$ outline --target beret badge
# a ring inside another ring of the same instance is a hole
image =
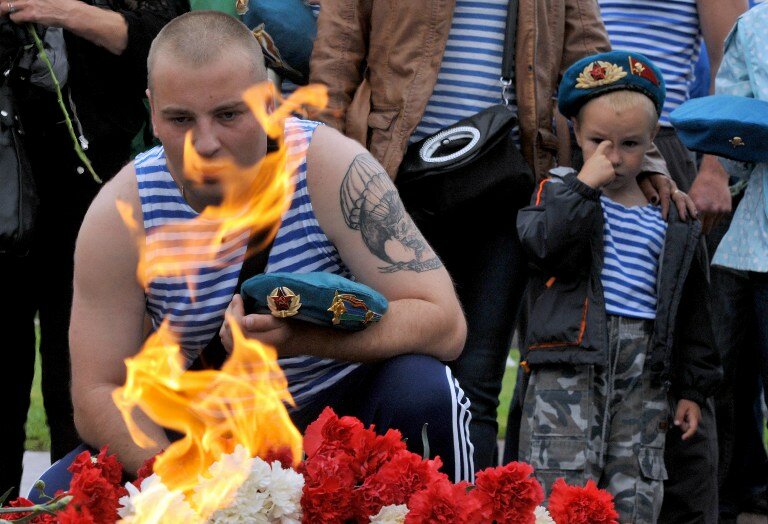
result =
[[[267,298],[267,304],[272,315],[279,318],[285,318],[294,316],[298,313],[301,306],[300,295],[296,295],[291,289],[283,286],[274,289]]]
[[[356,331],[362,330],[379,321],[388,309],[388,301],[381,293],[363,284],[333,273],[321,272],[298,273],[276,272],[256,275],[243,282],[241,290],[245,312],[262,314],[270,312],[273,316],[291,321],[304,321],[319,325],[343,330]]]
[[[622,67],[612,63],[604,61],[596,61],[588,64],[578,76],[575,86],[578,89],[591,89],[599,86],[612,84],[628,75]]]
[[[367,324],[370,322],[378,322],[382,316],[369,309],[365,302],[352,294],[346,293],[340,293],[336,290],[331,306],[326,310],[333,313],[332,325],[338,325],[342,319],[359,321],[363,324]]]

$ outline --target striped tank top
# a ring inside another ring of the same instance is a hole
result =
[[[604,290],[606,314],[642,319],[655,319],[657,302],[657,278],[660,258],[666,233],[666,222],[662,219],[660,208],[651,205],[626,207],[600,195],[604,220],[604,260],[601,279]]]
[[[613,49],[639,52],[651,59],[662,72],[666,85],[666,99],[660,121],[662,126],[671,126],[668,114],[689,98],[689,86],[693,79],[694,69],[699,57],[701,36],[696,0],[644,0],[640,1],[618,0],[598,0],[602,15],[609,37]]]
[[[152,278],[146,293],[147,310],[156,329],[166,319],[179,338],[184,356],[189,361],[193,360],[217,332],[223,321],[225,310],[233,295],[248,243],[248,233],[234,234],[214,247],[179,250],[180,242],[196,241],[202,246],[208,246],[219,224],[193,221],[198,215],[186,202],[168,170],[163,148],[158,146],[136,157],[135,164],[148,257],[171,254],[181,262],[181,275]],[[352,278],[335,247],[324,234],[315,217],[307,189],[306,176],[306,152],[317,123],[290,118],[286,123],[286,143],[288,147],[288,165],[295,188],[290,207],[284,214],[268,257],[266,272],[286,272],[305,273],[315,271],[325,271]],[[359,364],[307,356],[278,359],[289,383],[289,389],[297,404],[332,385],[355,369]]]
[[[410,140],[415,142],[463,119],[471,116],[488,107],[502,102],[500,80],[508,4],[508,0],[456,0],[451,26],[436,84],[421,120]],[[519,144],[519,126],[513,130],[513,138]],[[513,91],[510,104],[516,114],[517,108]]]

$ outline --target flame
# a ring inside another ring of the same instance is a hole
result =
[[[293,189],[289,172],[298,160],[290,157],[284,138],[285,120],[293,114],[300,113],[305,106],[324,107],[327,103],[327,93],[325,87],[312,85],[299,88],[287,99],[283,100],[269,81],[250,87],[243,94],[243,99],[268,136],[277,143],[277,151],[269,154],[252,166],[241,166],[229,158],[210,159],[200,156],[193,146],[191,132],[186,135],[184,150],[184,170],[187,177],[198,182],[205,176],[213,176],[219,179],[224,192],[221,205],[207,207],[193,220],[178,224],[165,224],[153,235],[158,241],[148,250],[138,224],[127,205],[127,211],[120,209],[123,220],[136,237],[140,255],[137,270],[138,281],[146,290],[150,282],[158,278],[171,276],[184,277],[194,301],[195,287],[191,278],[197,271],[200,263],[210,263],[226,240],[247,232],[251,235],[263,233],[262,242],[252,247],[255,252],[264,247],[276,234],[280,218],[289,207]],[[204,241],[186,240],[179,242],[180,233],[192,230],[208,233],[213,232],[213,243],[209,239],[209,234]],[[278,107],[271,112],[267,109],[276,103]]]
[[[156,510],[173,504],[171,498],[183,494],[185,500],[204,521],[216,509],[227,505],[249,473],[250,461],[233,464],[230,456],[226,475],[211,476],[206,472],[225,454],[244,448],[248,459],[282,448],[290,448],[295,464],[301,459],[301,435],[290,420],[286,407],[293,403],[274,349],[245,337],[237,324],[230,321],[234,342],[234,350],[221,370],[187,371],[177,337],[165,321],[147,340],[138,355],[126,360],[127,374],[125,385],[113,391],[113,400],[121,412],[132,437],[139,446],[147,448],[156,445],[135,422],[134,410],[139,409],[157,424],[184,434],[183,438],[171,444],[156,460],[154,469],[168,492],[154,490],[136,501],[147,501],[144,507],[135,507],[133,522],[166,522],[167,512]],[[135,233],[140,253],[137,275],[145,290],[156,277],[185,277],[191,294],[195,292],[191,278],[202,264],[211,263],[227,238],[234,234],[262,235],[263,243],[253,248],[261,249],[277,231],[281,216],[289,206],[293,191],[290,174],[297,164],[290,157],[283,133],[286,118],[306,105],[324,107],[327,102],[326,90],[318,85],[301,88],[283,102],[270,83],[263,83],[248,89],[242,97],[269,137],[277,143],[278,149],[252,166],[239,166],[231,159],[205,159],[197,153],[188,134],[185,141],[184,160],[185,175],[194,180],[196,176],[216,176],[221,182],[223,196],[221,205],[207,207],[195,218],[180,224],[168,224],[152,233],[158,239],[149,247],[129,204],[117,202],[124,223]],[[179,233],[197,227],[208,232],[207,241],[193,240],[179,241]],[[276,102],[280,105],[273,112],[266,109]]]

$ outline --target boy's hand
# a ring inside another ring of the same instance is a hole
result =
[[[701,412],[698,404],[690,400],[682,399],[679,400],[674,418],[674,425],[679,427],[683,431],[682,440],[686,440],[692,436],[697,430],[701,417]]]
[[[604,140],[597,147],[594,152],[585,163],[577,178],[591,187],[598,189],[608,184],[614,180],[616,175],[612,162],[608,159],[607,155],[613,146],[612,141]]]

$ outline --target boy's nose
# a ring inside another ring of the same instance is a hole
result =
[[[621,157],[620,153],[615,149],[617,148],[612,148],[608,151],[607,156],[608,160],[611,162],[614,167],[621,165]]]

